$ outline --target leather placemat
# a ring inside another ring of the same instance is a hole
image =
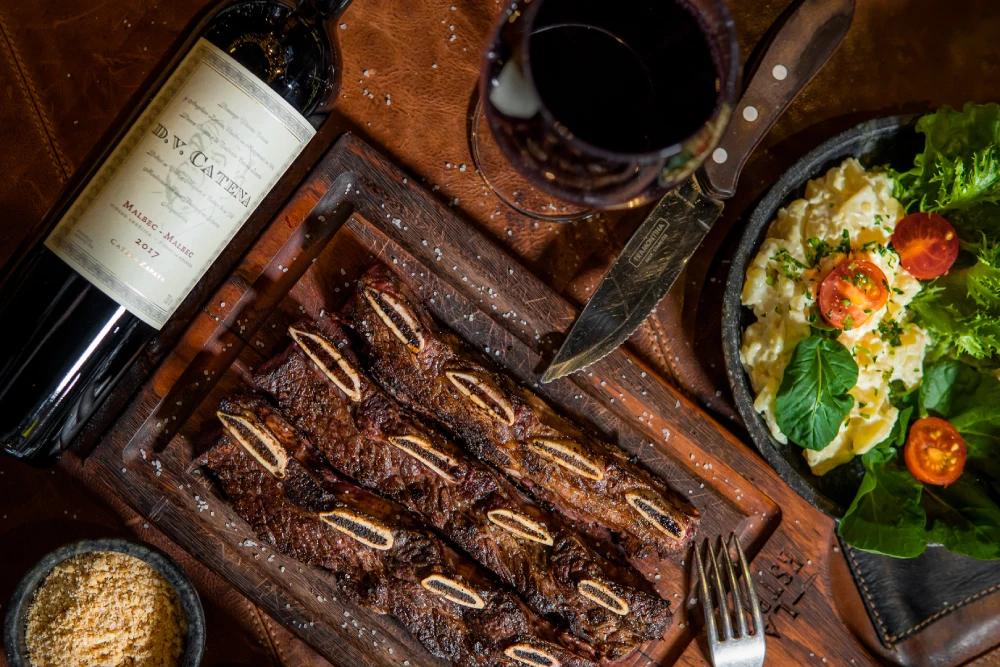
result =
[[[941,547],[929,547],[921,556],[911,559],[900,559],[859,551],[841,541],[851,572],[872,622],[881,641],[888,648],[910,636],[925,629],[938,620],[966,605],[1000,590],[1000,561],[982,561],[954,554]]]

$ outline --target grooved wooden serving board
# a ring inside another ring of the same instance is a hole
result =
[[[300,317],[337,309],[349,296],[359,273],[375,260],[388,264],[426,303],[435,316],[517,379],[532,386],[576,314],[575,309],[359,139],[347,134],[337,142],[189,326],[181,339],[84,464],[87,469],[111,486],[139,512],[337,665],[422,665],[437,662],[391,619],[359,608],[340,597],[328,572],[299,564],[260,543],[193,459],[204,449],[219,399],[244,382],[250,371],[286,345],[285,327]],[[701,537],[738,534],[754,561],[752,565],[768,623],[770,665],[869,664],[871,660],[847,631],[836,610],[828,565],[832,548],[829,520],[801,500],[747,447],[656,377],[628,352],[620,349],[587,371],[535,389],[572,416],[602,432],[691,499],[702,512]],[[703,641],[693,641],[701,626],[694,595],[691,553],[642,564],[662,595],[671,600],[676,619],[663,639],[649,643],[620,665],[703,664]]]

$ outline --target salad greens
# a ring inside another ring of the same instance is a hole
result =
[[[900,557],[916,557],[926,549],[926,514],[921,504],[922,486],[898,460],[901,455],[896,447],[879,448],[875,447],[861,456],[866,473],[857,494],[840,524],[840,535],[850,544],[860,549]]]
[[[924,551],[928,542],[940,543],[953,552],[981,559],[1000,559],[1000,415],[994,406],[1000,405],[1000,380],[953,358],[926,366],[920,390],[896,399],[903,405],[896,427],[888,439],[862,456],[865,475],[858,493],[841,522],[840,532],[845,541],[859,549],[900,557],[915,557]],[[951,422],[966,441],[969,457],[962,477],[945,488],[921,484],[910,473],[901,459],[906,430],[915,408],[919,416],[939,416]]]
[[[954,269],[917,294],[908,307],[914,313],[916,321],[932,335],[933,344],[926,357],[931,360],[957,354],[966,356],[971,363],[997,366],[996,356],[1000,349],[1000,247],[984,239],[978,243],[965,244],[975,255],[974,264],[965,268]]]
[[[854,398],[847,393],[857,383],[859,372],[857,364],[848,349],[835,340],[820,336],[811,336],[798,342],[786,367],[776,396],[775,417],[779,427],[793,442],[808,449],[821,450],[834,439],[854,405]]]
[[[983,373],[968,365],[954,360],[949,360],[929,366],[926,370],[924,381],[920,391],[920,401],[921,415],[934,414],[947,418],[960,433],[967,444],[968,464],[975,466],[990,484],[1000,489],[1000,397],[1000,381],[995,376]]]
[[[957,268],[924,289],[909,305],[920,325],[931,333],[935,345],[928,355],[931,360],[958,354],[997,367],[1000,348],[1000,188],[1000,106],[967,104],[961,112],[946,107],[919,120],[915,129],[925,136],[925,151],[916,157],[912,170],[896,174],[896,197],[908,210],[938,213],[953,224],[968,255],[965,268]]]
[[[897,426],[888,439],[862,456],[865,475],[856,496],[840,524],[840,534],[850,544],[861,549],[899,557],[914,557],[923,552],[929,542],[942,544],[951,551],[981,559],[1000,559],[1000,379],[1000,229],[1000,105],[968,105],[960,112],[947,107],[920,119],[916,130],[925,135],[925,147],[908,172],[896,173],[896,196],[909,212],[921,211],[940,214],[956,227],[963,253],[950,272],[926,284],[908,307],[916,324],[928,331],[932,341],[925,356],[923,380],[918,392],[894,395],[893,404],[901,410]],[[930,415],[948,419],[966,442],[968,456],[962,477],[945,487],[922,484],[913,477],[902,460],[909,418]]]
[[[960,240],[959,258],[943,276],[922,283],[922,290],[906,305],[911,321],[928,333],[930,340],[923,359],[923,376],[919,389],[907,392],[899,381],[891,383],[889,400],[899,413],[889,437],[862,455],[863,479],[838,528],[843,539],[856,548],[897,557],[917,557],[933,542],[954,552],[980,559],[1000,559],[1000,212],[1000,105],[968,105],[961,112],[947,107],[920,119],[915,129],[925,137],[924,149],[907,172],[888,171],[895,184],[894,195],[908,212],[936,213],[952,224]],[[858,383],[859,370],[851,352],[836,339],[841,332],[810,316],[811,335],[796,344],[773,403],[776,423],[791,442],[809,450],[821,450],[834,440],[856,403],[848,392]],[[944,487],[923,483],[912,474],[905,460],[916,452],[905,448],[912,420],[930,416],[948,420],[965,442],[967,456],[961,477]],[[806,265],[780,249],[770,258],[777,270],[794,280],[830,252],[851,253],[848,231],[838,246],[809,238]],[[879,323],[877,333],[889,347],[899,346],[907,323],[888,318]],[[878,243],[862,246],[864,252],[884,253],[888,250]]]
[[[956,228],[963,241],[976,240],[981,234],[995,235],[1000,209],[1000,108],[997,104],[978,105],[969,103],[961,112],[947,106],[919,120],[915,129],[926,137],[924,152],[915,158],[913,169],[896,175],[897,187],[896,197],[907,209],[942,213]]]

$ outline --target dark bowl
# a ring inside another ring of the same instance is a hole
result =
[[[181,568],[166,554],[149,546],[122,539],[86,539],[68,544],[48,554],[20,580],[7,607],[4,623],[4,645],[6,658],[10,667],[31,667],[25,640],[26,615],[37,589],[52,569],[60,563],[74,556],[84,553],[102,551],[118,552],[138,558],[157,570],[175,589],[188,625],[185,648],[177,667],[198,667],[202,661],[205,645],[205,619],[201,601],[193,585]]]
[[[849,157],[855,157],[866,167],[885,165],[901,170],[910,169],[915,156],[923,150],[923,137],[913,130],[917,115],[885,117],[865,122],[826,141],[799,160],[775,183],[745,218],[744,232],[731,262],[723,304],[723,343],[727,373],[734,394],[737,407],[758,450],[784,481],[814,506],[834,518],[842,517],[854,497],[863,476],[863,467],[857,456],[852,462],[840,466],[823,476],[814,475],[805,461],[801,448],[793,444],[781,444],[771,434],[763,418],[753,407],[754,395],[739,356],[743,332],[755,319],[752,311],[741,304],[741,294],[748,265],[755,255],[779,209],[803,196],[806,182],[819,176]]]

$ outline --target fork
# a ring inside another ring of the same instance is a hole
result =
[[[739,557],[741,571],[746,587],[754,633],[749,632],[744,612],[742,596],[728,547],[723,541],[720,556],[728,573],[738,634],[735,638],[727,593],[719,572],[718,559],[710,541],[707,546],[714,576],[713,580],[715,596],[718,600],[723,636],[719,637],[716,621],[716,616],[700,549],[696,545],[695,552],[700,582],[699,594],[705,617],[711,661],[714,667],[763,667],[765,655],[765,644],[764,625],[758,598],[745,554],[734,532],[731,537]]]

